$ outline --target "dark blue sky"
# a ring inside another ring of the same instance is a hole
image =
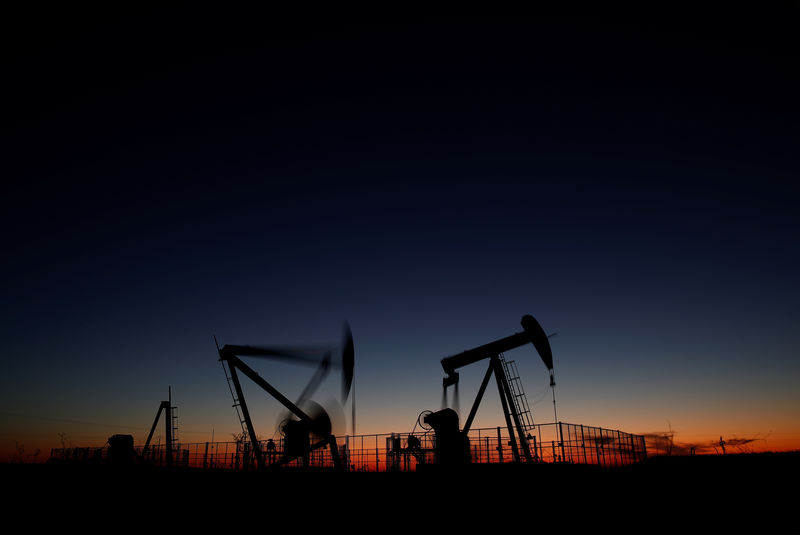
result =
[[[552,339],[561,419],[643,433],[671,425],[688,436],[742,434],[798,440],[798,199],[798,42],[790,23],[781,17],[636,24],[591,19],[459,18],[361,22],[234,14],[153,12],[106,19],[20,14],[19,31],[6,38],[10,96],[6,99],[3,234],[3,441],[58,441],[57,432],[102,439],[117,426],[141,438],[169,384],[174,386],[188,440],[207,440],[212,428],[224,434],[238,429],[211,337],[235,344],[336,342],[345,319],[355,335],[359,412],[364,432],[409,431],[419,410],[439,408],[442,357],[518,331],[522,314],[534,314]],[[531,398],[547,394],[546,375],[532,349],[514,352]],[[265,375],[291,395],[310,373],[277,367]],[[262,434],[271,436],[275,406],[264,400]],[[488,407],[477,424],[498,425],[501,416]],[[538,420],[553,419],[546,397]],[[469,372],[465,374],[462,405],[470,398]]]

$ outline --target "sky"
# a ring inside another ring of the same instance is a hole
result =
[[[219,12],[190,8],[123,13],[82,11],[11,13],[2,42],[6,86],[3,128],[2,295],[0,402],[0,456],[41,461],[53,446],[102,445],[112,433],[132,434],[141,444],[171,386],[182,442],[226,440],[241,430],[214,344],[339,347],[345,321],[355,337],[357,433],[410,432],[420,411],[441,409],[442,358],[521,331],[520,317],[530,313],[552,334],[558,420],[645,434],[673,433],[676,443],[709,446],[723,437],[756,451],[800,449],[798,226],[798,60],[797,12],[624,21],[586,17],[306,18],[274,12]],[[555,419],[548,373],[531,345],[505,354],[516,363],[537,424]],[[299,394],[314,368],[252,359],[246,362],[291,399]],[[259,436],[273,437],[283,408],[256,387],[246,384],[245,392]],[[477,363],[459,371],[462,419],[486,368]],[[472,427],[494,427],[504,422],[497,394],[490,389]],[[330,406],[339,393],[339,371],[334,369],[314,399]],[[350,433],[349,404],[334,419]]]

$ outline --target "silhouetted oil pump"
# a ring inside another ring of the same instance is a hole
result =
[[[467,436],[491,376],[494,373],[510,438],[514,459],[519,462],[520,456],[514,429],[516,428],[526,461],[533,462],[525,433],[515,408],[516,404],[499,356],[503,353],[529,343],[533,344],[550,373],[550,385],[555,385],[553,373],[553,358],[548,338],[541,326],[531,315],[524,315],[521,322],[524,331],[455,355],[442,359],[441,364],[447,376],[443,380],[443,387],[446,391],[447,387],[457,384],[459,379],[457,369],[489,358],[489,365],[461,434]]]
[[[259,468],[265,468],[264,459],[244,397],[237,370],[241,372],[281,403],[298,420],[288,419],[281,426],[281,431],[284,435],[284,457],[278,464],[284,464],[301,457],[306,465],[311,451],[329,445],[335,468],[342,468],[335,437],[332,433],[331,420],[323,408],[316,403],[308,402],[312,407],[309,411],[301,409],[327,374],[331,363],[331,351],[326,351],[321,359],[318,353],[301,349],[231,345],[226,345],[218,349],[220,361],[228,364],[229,378],[235,389],[234,406],[241,407],[243,420]],[[239,358],[241,356],[286,359],[294,362],[318,364],[318,368],[301,394],[297,402],[292,402]],[[342,405],[346,402],[352,386],[354,374],[354,347],[352,335],[348,326],[346,326],[341,361],[342,373]],[[312,445],[311,441],[312,437],[316,440]]]

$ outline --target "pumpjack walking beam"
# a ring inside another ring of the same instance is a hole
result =
[[[494,372],[509,434],[514,457],[516,461],[520,460],[519,451],[514,429],[515,426],[526,461],[533,462],[525,433],[520,421],[519,416],[513,408],[515,404],[500,358],[500,354],[528,343],[532,343],[550,372],[551,384],[554,384],[552,354],[547,335],[535,319],[529,315],[524,315],[521,322],[524,331],[449,357],[442,359],[442,366],[447,375],[443,380],[444,388],[458,383],[459,377],[455,370],[487,358],[490,362],[462,432],[467,434],[471,426],[491,376]]]

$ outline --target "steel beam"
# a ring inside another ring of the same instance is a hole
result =
[[[463,429],[464,434],[468,434],[479,406],[493,371],[493,363],[490,362],[490,364],[483,379],[477,395]]]

